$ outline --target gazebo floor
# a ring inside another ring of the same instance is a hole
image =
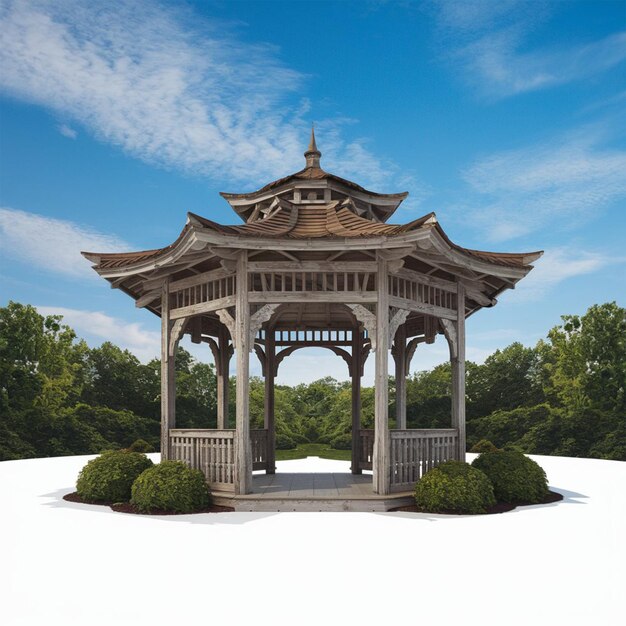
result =
[[[252,484],[252,493],[244,495],[235,495],[227,493],[213,493],[213,499],[216,504],[231,506],[238,511],[260,511],[265,512],[288,511],[387,511],[393,508],[414,503],[412,492],[403,492],[382,496],[372,493],[372,474],[355,475],[348,473],[280,473],[272,474],[254,474]]]

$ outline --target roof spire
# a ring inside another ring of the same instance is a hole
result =
[[[314,126],[312,124],[310,141],[309,146],[307,150],[304,154],[306,161],[306,168],[320,168],[320,163],[321,153],[318,149],[316,143],[314,131]]]

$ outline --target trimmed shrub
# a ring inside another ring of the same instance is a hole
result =
[[[144,439],[136,439],[127,449],[128,451],[135,452],[146,453],[150,452],[154,452],[153,446]]]
[[[472,466],[480,470],[486,474],[493,485],[496,498],[501,502],[524,502],[537,503],[542,501],[548,493],[547,481],[545,472],[536,462],[517,451],[502,451],[483,453],[473,461]]]
[[[415,489],[415,500],[418,507],[429,512],[450,512],[476,514],[483,513],[490,507],[496,504],[493,487],[485,474],[466,463],[458,461],[447,461],[426,473],[417,483]]]
[[[284,433],[276,433],[276,449],[284,450],[289,449],[296,449],[297,445],[296,441],[288,435]]]
[[[78,495],[87,502],[127,502],[130,498],[132,485],[136,478],[145,470],[154,464],[143,454],[137,452],[121,451],[105,451],[98,457],[88,462],[83,468],[79,474],[76,487]]]
[[[132,492],[131,503],[141,511],[146,512],[160,510],[181,513],[191,513],[207,507],[210,499],[209,489],[204,476],[200,470],[192,469],[181,461],[164,461],[147,469],[137,478],[132,486]]]
[[[331,439],[330,443],[331,447],[335,449],[346,450],[350,450],[352,447],[352,434],[340,434]]]
[[[499,450],[492,442],[486,439],[482,439],[474,445],[470,450],[470,452],[475,453],[482,453],[495,452]]]

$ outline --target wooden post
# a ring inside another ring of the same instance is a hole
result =
[[[397,331],[395,339],[394,361],[395,365],[396,397],[396,428],[402,430],[407,429],[406,420],[406,381],[407,367],[406,334],[406,329],[403,324]]]
[[[275,474],[275,453],[276,447],[275,424],[275,337],[273,329],[267,329],[265,336],[265,387],[264,410],[264,427],[267,431],[267,451],[266,474]]]
[[[361,444],[360,436],[361,422],[361,370],[362,352],[363,343],[362,334],[359,328],[355,328],[352,332],[352,351],[351,370],[352,392],[352,453],[351,470],[352,474],[361,474],[360,462]]]
[[[235,343],[237,362],[236,389],[235,478],[235,494],[245,494],[250,492],[252,476],[251,449],[249,426],[249,362],[250,340],[250,315],[248,299],[248,288],[247,251],[241,251],[237,259]]]
[[[390,439],[388,421],[388,376],[389,312],[388,273],[387,261],[379,255],[377,263],[377,305],[376,328],[375,371],[375,425],[373,459],[373,486],[374,492],[383,495],[389,494],[390,488]]]
[[[225,429],[229,427],[229,367],[230,363],[229,342],[229,336],[224,327],[219,331],[219,353],[217,359],[220,363],[216,363],[217,385],[217,429]]]
[[[169,430],[175,427],[175,397],[176,393],[175,382],[175,351],[170,349],[172,334],[172,324],[170,320],[170,307],[169,280],[167,279],[163,282],[161,297],[161,460],[169,459]]]
[[[457,318],[455,327],[456,333],[456,351],[451,350],[452,388],[452,426],[458,430],[458,457],[459,461],[465,461],[466,449],[465,404],[465,287],[460,281],[457,285]]]

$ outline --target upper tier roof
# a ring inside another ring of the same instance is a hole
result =
[[[313,129],[310,144],[305,154],[306,164],[304,169],[269,183],[256,191],[245,193],[220,193],[245,222],[255,221],[275,198],[287,199],[295,203],[303,203],[312,202],[320,204],[331,200],[349,197],[353,198],[353,209],[358,214],[367,216],[375,221],[386,222],[404,199],[408,196],[408,192],[385,194],[370,191],[353,182],[323,170],[320,165],[321,153],[317,147]],[[317,196],[311,200],[311,194]]]

